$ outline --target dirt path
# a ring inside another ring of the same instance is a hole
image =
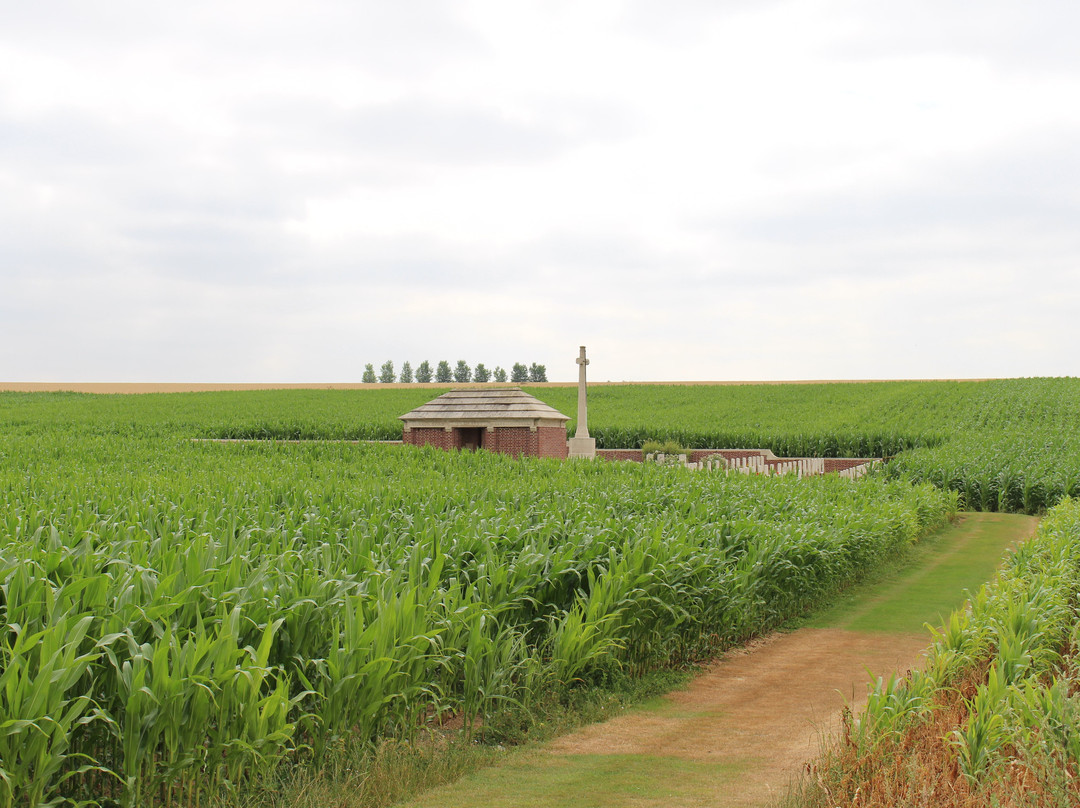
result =
[[[806,629],[786,634],[776,633],[751,647],[728,653],[697,678],[687,690],[672,694],[653,711],[623,716],[603,724],[590,726],[549,746],[548,755],[608,754],[642,755],[725,765],[732,776],[716,778],[707,768],[688,767],[682,770],[677,789],[634,805],[728,806],[758,806],[779,795],[790,777],[816,753],[822,733],[834,730],[845,702],[864,703],[868,669],[883,674],[906,671],[918,660],[927,643],[925,634],[880,636],[833,629]]]
[[[828,626],[808,627],[789,633],[778,633],[723,655],[685,688],[602,724],[592,725],[451,785],[428,793],[414,806],[485,806],[605,808],[765,806],[774,802],[817,750],[822,736],[837,729],[844,703],[862,706],[870,675],[900,674],[919,663],[930,638],[921,623],[935,620],[944,602],[955,608],[963,603],[964,591],[986,579],[1009,546],[1031,534],[1037,521],[1031,517],[974,513],[940,535],[918,557],[917,564],[874,587],[865,587]],[[853,630],[872,613],[887,615],[885,631]],[[913,608],[912,600],[923,599],[924,609]],[[934,597],[925,596],[930,581]]]

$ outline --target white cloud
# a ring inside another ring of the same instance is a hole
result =
[[[1078,209],[1080,60],[1070,38],[1080,12],[1055,0],[1016,4],[855,3],[850,0],[553,2],[202,2],[169,7],[110,0],[22,5],[6,13],[0,48],[0,378],[71,380],[349,381],[367,362],[457,358],[494,365],[539,360],[555,379],[573,379],[576,345],[589,344],[596,379],[829,378],[1077,374],[1072,321],[1080,299]]]

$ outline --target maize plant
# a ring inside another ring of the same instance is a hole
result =
[[[832,804],[858,800],[858,783],[894,783],[896,771],[910,789],[892,797],[923,800],[931,787],[957,795],[972,794],[973,804],[1077,805],[1080,801],[1080,739],[1076,729],[1080,713],[1080,501],[1067,498],[1053,508],[1033,536],[1016,550],[994,581],[981,588],[945,625],[935,630],[926,667],[902,679],[878,680],[850,737],[857,752],[847,763],[837,764],[843,754],[833,751],[823,767],[822,791]],[[936,734],[946,724],[945,743],[935,747],[918,729],[919,721],[929,721]],[[888,768],[893,759],[906,761],[901,769]],[[948,783],[948,771],[956,771],[959,783]]]
[[[956,495],[879,476],[861,480],[729,477],[635,464],[581,464],[339,443],[203,443],[189,438],[210,433],[347,435],[350,397],[305,395],[126,399],[60,395],[0,400],[0,808],[71,802],[148,806],[206,803],[271,771],[282,761],[321,757],[341,742],[374,745],[386,737],[410,738],[429,719],[461,712],[471,733],[506,705],[530,702],[546,688],[579,688],[614,666],[634,674],[698,657],[795,617],[955,514]],[[846,447],[815,425],[804,440]],[[282,401],[311,409],[278,415]],[[1024,645],[1034,666],[1045,657]]]
[[[7,635],[0,640],[0,806],[7,808],[16,805],[38,806],[53,802],[66,780],[92,767],[92,759],[80,753],[75,742],[79,728],[101,718],[93,708],[92,693],[86,691],[85,674],[98,652],[83,652],[82,648],[93,621],[88,615],[78,619],[64,614],[49,625],[34,632],[9,623]]]

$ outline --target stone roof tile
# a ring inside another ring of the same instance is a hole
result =
[[[567,422],[569,418],[553,408],[518,388],[494,388],[486,389],[454,390],[444,394],[398,418],[406,422],[496,418],[500,420],[513,419],[532,420],[539,419],[550,420],[555,419]]]

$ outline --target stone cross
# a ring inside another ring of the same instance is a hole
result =
[[[587,400],[586,367],[590,362],[586,357],[586,346],[581,346],[576,362],[579,366],[578,406],[577,411],[577,421],[575,438],[589,438],[587,423]]]

